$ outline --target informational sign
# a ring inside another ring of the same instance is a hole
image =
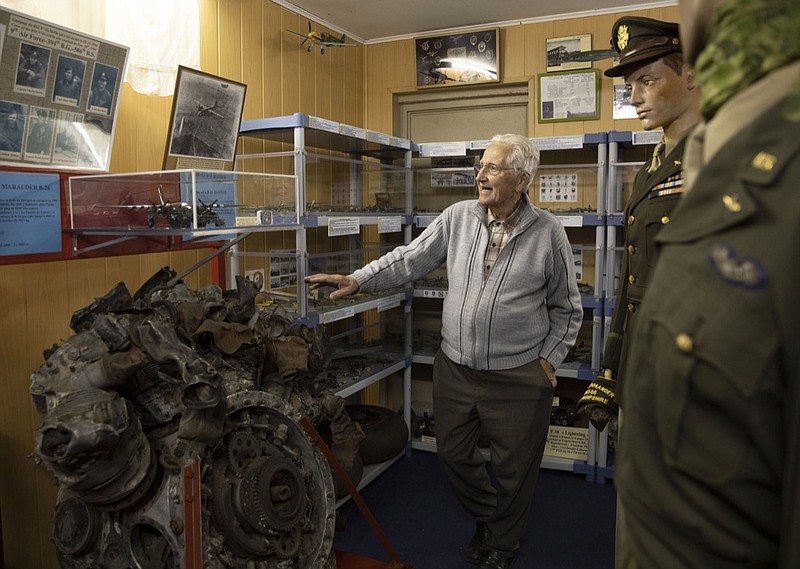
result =
[[[57,253],[61,251],[61,236],[59,175],[50,174],[3,173],[0,176],[0,255],[22,255],[48,253]]]
[[[579,460],[588,460],[588,428],[558,426],[550,425],[549,428],[544,454],[548,456]]]
[[[339,217],[337,218],[330,218],[328,224],[328,236],[330,237],[346,235],[360,234],[360,219],[356,217]]]
[[[38,168],[69,169],[107,171],[111,154],[111,146],[128,52],[128,48],[4,8],[0,8],[0,123],[0,162],[16,165],[33,165]]]
[[[600,82],[599,69],[582,70],[550,74],[538,74],[539,122],[575,121],[580,120],[593,120],[599,118],[599,88]]]
[[[380,217],[378,221],[378,230],[379,234],[400,232],[402,229],[402,218],[399,216],[392,216],[390,217]]]
[[[198,217],[205,215],[209,218],[205,220],[198,219],[199,226],[204,227],[210,225],[223,226],[236,226],[236,177],[234,173],[206,171],[188,171],[181,174],[181,198],[183,202],[196,205]]]

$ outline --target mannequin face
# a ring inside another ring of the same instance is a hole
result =
[[[705,45],[707,29],[716,11],[725,0],[679,0],[680,33],[684,60],[693,65]]]
[[[694,93],[693,71],[685,64],[679,76],[662,58],[634,68],[625,74],[626,87],[630,92],[630,102],[634,107],[644,129],[651,130],[661,127],[667,135],[673,134],[670,128],[675,122],[679,133],[685,127],[680,124],[681,118],[693,112],[695,102]]]

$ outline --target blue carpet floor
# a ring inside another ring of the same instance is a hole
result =
[[[466,547],[475,529],[474,520],[457,503],[447,483],[434,453],[413,450],[410,457],[403,457],[364,489],[361,494],[401,561],[421,569],[463,569],[473,567],[465,561]],[[561,471],[541,469],[528,524],[513,569],[614,569],[614,534],[616,495],[613,485],[587,482],[584,476]],[[333,548],[388,562],[389,557],[354,502],[350,499],[338,510],[346,519],[345,529],[336,533]]]

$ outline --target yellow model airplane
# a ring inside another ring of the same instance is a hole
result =
[[[359,44],[350,43],[346,43],[346,35],[343,33],[340,38],[327,32],[316,32],[311,29],[311,23],[309,20],[308,25],[308,34],[303,34],[290,30],[286,30],[289,32],[300,37],[304,38],[300,45],[304,45],[308,42],[310,42],[306,49],[310,53],[316,45],[320,47],[320,54],[325,54],[325,47],[355,47]]]

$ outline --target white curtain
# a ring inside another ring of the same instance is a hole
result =
[[[197,0],[0,0],[0,5],[45,20],[126,46],[130,48],[125,79],[136,91],[144,94],[166,96],[173,93],[178,64],[198,69],[200,65],[199,38],[199,8]]]

